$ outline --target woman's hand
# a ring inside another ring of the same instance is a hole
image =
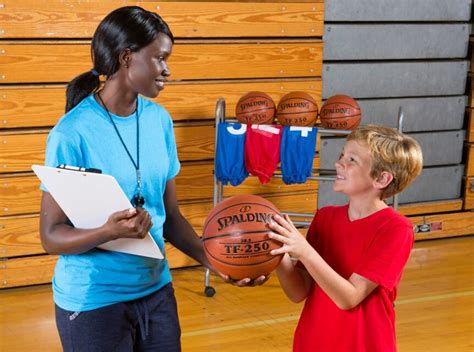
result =
[[[303,235],[298,230],[294,225],[287,214],[282,215],[284,216],[275,215],[272,222],[267,225],[275,233],[269,233],[269,237],[282,243],[282,247],[271,251],[269,254],[276,255],[288,253],[293,257],[300,260],[304,257],[307,257],[314,250]]]
[[[107,221],[103,226],[105,231],[111,234],[113,239],[126,238],[130,238],[143,239],[148,233],[152,226],[151,216],[149,214],[144,208],[138,207],[136,208],[132,208],[116,212],[110,215]]]
[[[250,287],[263,285],[270,277],[270,275],[263,275],[255,279],[246,278],[240,279],[239,280],[233,279],[229,276],[219,272],[215,273],[220,276],[226,283],[229,283],[235,286],[242,287]]]

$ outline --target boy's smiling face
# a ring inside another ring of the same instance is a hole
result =
[[[372,167],[372,159],[367,146],[354,140],[349,141],[347,141],[341,153],[339,160],[335,163],[337,175],[333,187],[334,191],[343,193],[350,197],[364,195],[368,195],[375,191],[374,182],[375,180],[369,175]]]

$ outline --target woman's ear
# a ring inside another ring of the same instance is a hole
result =
[[[127,49],[123,50],[119,57],[120,66],[122,66],[126,68],[128,68],[132,57],[132,53],[130,49],[129,48],[125,48]]]
[[[390,172],[386,171],[382,171],[380,175],[374,180],[374,184],[377,189],[384,189],[390,185],[394,178],[392,174]]]

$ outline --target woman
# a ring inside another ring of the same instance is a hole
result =
[[[174,40],[168,25],[156,14],[135,6],[118,8],[105,17],[99,25],[92,40],[93,68],[72,80],[67,87],[66,113],[49,133],[45,165],[54,166],[65,164],[99,169],[115,177],[135,207],[112,214],[104,225],[95,229],[77,229],[71,225],[64,213],[44,187],[41,208],[41,221],[40,228],[42,244],[47,252],[60,255],[55,270],[53,286],[57,325],[64,351],[180,351],[180,329],[168,261],[97,249],[100,244],[120,238],[142,239],[149,231],[163,252],[165,238],[177,248],[204,265],[210,267],[203,250],[202,242],[180,212],[177,204],[174,178],[178,173],[180,168],[173,131],[172,119],[163,107],[142,97],[156,98],[163,88],[170,73],[167,62],[171,54]],[[234,283],[239,286],[263,283],[267,278],[263,277],[251,282],[248,278]],[[106,81],[101,89],[99,76],[106,76]],[[226,276],[219,274],[224,280],[230,281]]]

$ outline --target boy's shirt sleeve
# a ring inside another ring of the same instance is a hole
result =
[[[382,231],[377,235],[369,246],[363,260],[355,272],[369,280],[374,282],[381,286],[391,290],[399,283],[403,269],[408,259],[413,246],[414,238],[412,227],[407,224],[400,224],[402,225],[392,227],[386,226],[384,231]]]

